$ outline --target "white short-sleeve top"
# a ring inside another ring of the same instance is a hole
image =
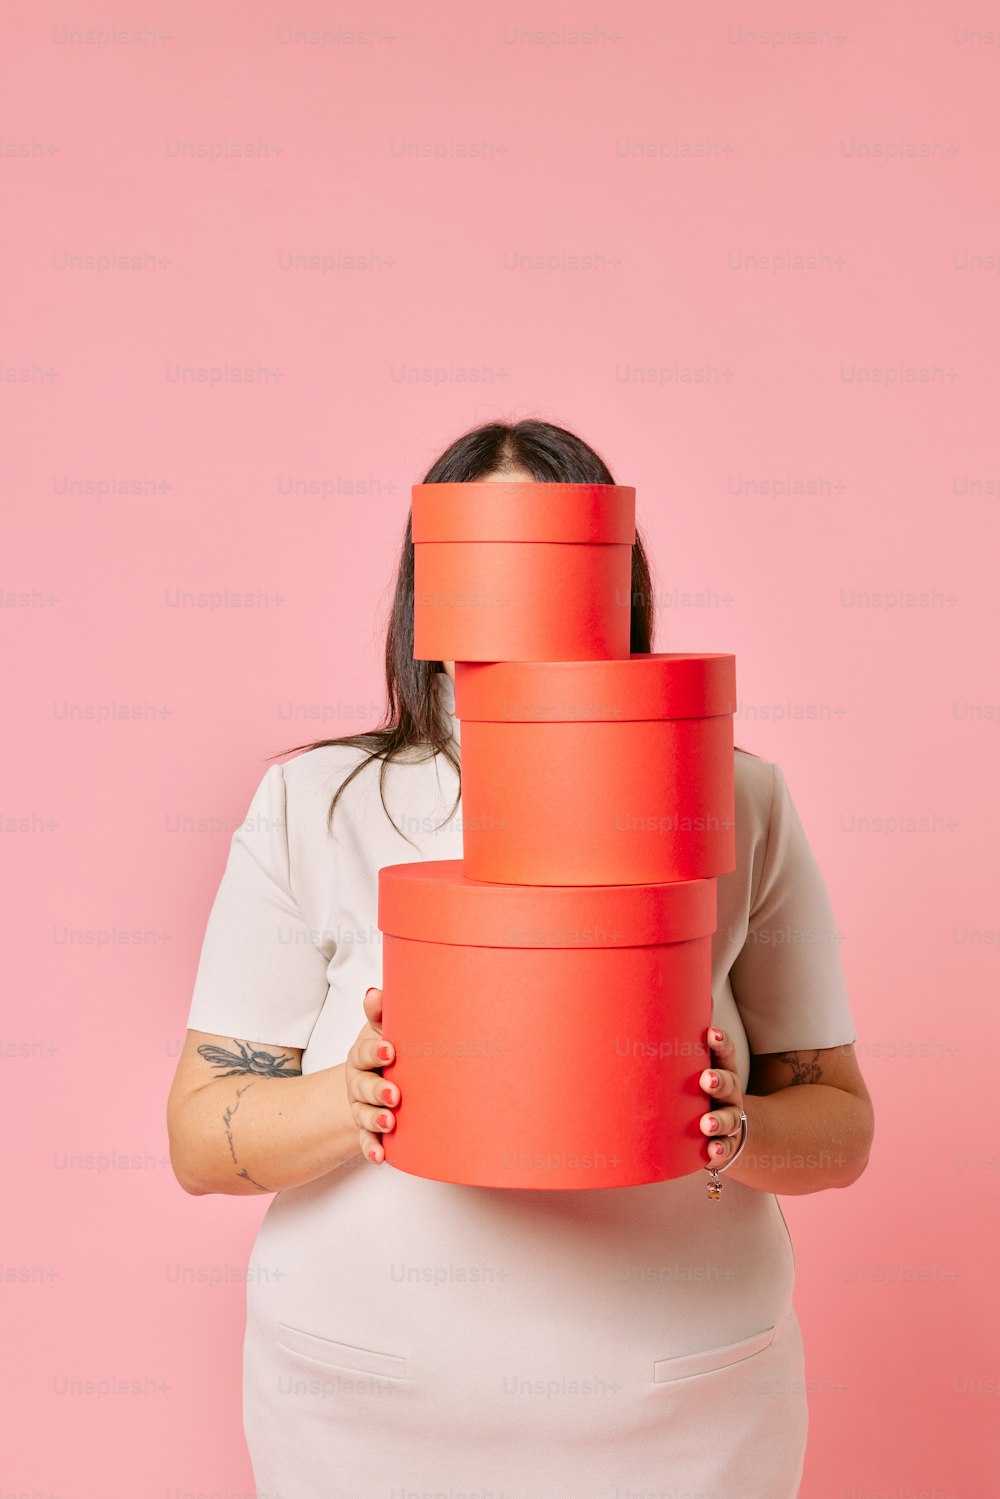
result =
[[[284,1453],[288,1401],[268,1397],[282,1327],[407,1359],[426,1381],[432,1368],[456,1409],[471,1400],[470,1433],[489,1418],[470,1393],[469,1369],[522,1367],[527,1347],[540,1373],[592,1366],[652,1371],[654,1362],[734,1343],[777,1325],[791,1310],[795,1255],[777,1196],[725,1178],[721,1199],[709,1200],[704,1169],[666,1182],[598,1190],[543,1191],[478,1188],[432,1180],[366,1161],[359,1152],[320,1179],[274,1195],[258,1231],[248,1283],[247,1362],[261,1410],[275,1408],[275,1445]],[[304,1072],[341,1064],[364,1023],[363,994],[381,980],[376,873],[386,863],[462,857],[461,806],[449,821],[459,779],[441,755],[389,765],[384,796],[399,833],[381,805],[378,762],[368,765],[349,785],[327,830],[330,796],[363,756],[356,748],[329,745],[267,769],[233,843],[208,921],[188,1018],[190,1028],[249,1042],[303,1048]],[[718,879],[718,924],[713,940],[712,1021],[734,1035],[744,1089],[753,1052],[832,1047],[855,1040],[831,901],[779,767],[741,751],[735,753],[736,870]],[[435,682],[457,742],[453,682],[442,672]],[[649,1381],[640,1402],[658,1389]]]

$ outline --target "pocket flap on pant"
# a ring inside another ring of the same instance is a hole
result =
[[[653,1370],[654,1382],[670,1382],[709,1372],[726,1367],[762,1351],[772,1343],[776,1328],[772,1326],[760,1332],[742,1340],[674,1358],[654,1361]]]
[[[278,1342],[287,1349],[333,1366],[395,1379],[405,1379],[407,1359],[403,1357],[340,1342],[278,1322]]]

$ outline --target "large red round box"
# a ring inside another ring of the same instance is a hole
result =
[[[651,653],[616,661],[482,664],[455,662],[455,711],[460,723],[464,868],[468,878],[531,885],[628,884],[711,878],[736,868],[733,713],[735,705],[735,657],[730,654]]]
[[[480,882],[464,877],[460,859],[384,866],[378,875],[378,925],[383,934],[382,1027],[396,1054],[381,1072],[402,1090],[394,1129],[381,1136],[387,1162],[417,1176],[486,1187],[581,1189],[634,1185],[690,1174],[709,1163],[699,1120],[710,1106],[697,1081],[709,1059],[705,1033],[711,1021],[711,936],[718,922],[715,879],[646,885],[536,888]]]
[[[414,546],[414,658],[418,660],[521,661],[625,658],[630,649],[632,547],[635,539],[635,490],[631,487],[596,484],[484,481],[413,486],[411,533]]]

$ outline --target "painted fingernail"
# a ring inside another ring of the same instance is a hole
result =
[[[710,1131],[715,1131],[718,1127],[718,1120],[713,1117],[708,1120],[708,1126],[707,1126]]]
[[[378,1046],[377,1054],[380,1059],[387,1061],[391,1059],[392,1049],[388,1044]]]
[[[387,1129],[390,1125],[390,1119],[388,1115],[384,1114],[380,1114],[377,1118],[377,1122],[380,1127]]]
[[[723,1145],[719,1142],[715,1142],[710,1146],[711,1152],[717,1156],[723,1154]]]
[[[723,1038],[723,1033],[719,1030],[713,1029],[711,1034],[714,1041],[721,1041]]]
[[[380,1096],[385,1103],[392,1103],[394,1095],[391,1087],[386,1087],[380,1091]]]
[[[708,1086],[712,1088],[718,1087],[719,1079],[717,1075],[713,1073],[710,1073],[708,1079]]]
[[[378,1153],[374,1148],[369,1151],[369,1159],[377,1164],[378,1161]]]

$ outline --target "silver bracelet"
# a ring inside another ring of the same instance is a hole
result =
[[[740,1110],[741,1137],[739,1146],[731,1158],[723,1166],[706,1166],[702,1168],[710,1173],[710,1179],[708,1183],[708,1197],[717,1201],[721,1195],[721,1189],[720,1172],[726,1171],[738,1158],[745,1146],[747,1139],[747,1117],[744,1111]]]

